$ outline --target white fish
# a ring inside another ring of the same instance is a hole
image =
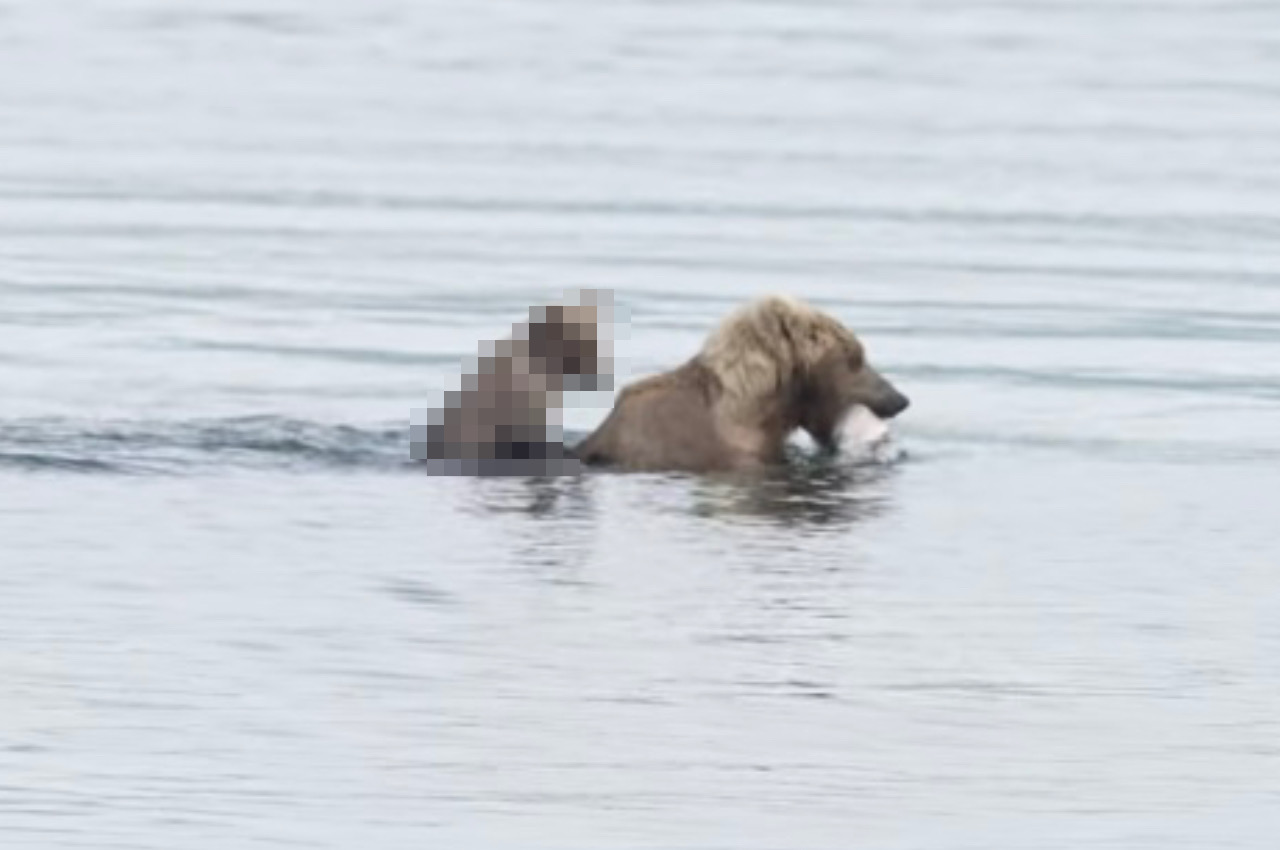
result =
[[[876,463],[888,463],[900,459],[904,453],[893,442],[889,423],[862,405],[856,405],[847,412],[837,429],[837,437],[841,456],[858,461],[872,461]]]
[[[855,405],[846,414],[837,429],[839,441],[842,447],[872,444],[887,439],[890,433],[889,424],[863,405]]]

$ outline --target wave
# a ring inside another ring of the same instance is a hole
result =
[[[410,457],[410,427],[408,422],[369,426],[327,423],[270,415],[180,420],[145,419],[93,420],[50,417],[0,421],[0,471],[170,475],[229,470],[324,471],[395,471],[421,468]],[[848,460],[859,464],[890,464],[901,459],[902,452],[894,448],[850,455]],[[571,445],[586,437],[586,430],[565,429],[564,440]],[[796,459],[807,456],[797,445]]]
[[[391,469],[408,466],[408,424],[367,427],[316,422],[277,416],[246,416],[229,418],[184,420],[83,420],[60,418],[45,418],[0,422],[0,469],[94,473],[147,474],[174,474],[216,468],[315,469]]]
[[[50,417],[0,421],[0,472],[149,475],[177,475],[236,470],[297,471],[407,471],[420,468],[411,460],[409,422],[363,425],[330,423],[271,415],[221,418],[96,420]],[[843,465],[891,466],[908,458],[927,462],[960,447],[1049,451],[1100,459],[1191,463],[1280,462],[1280,448],[1255,442],[1083,436],[1059,434],[1002,433],[912,424],[900,432],[906,443],[889,442],[887,452],[842,453]],[[790,457],[810,473],[824,466],[811,463],[811,446],[802,437],[795,440]],[[584,430],[565,430],[565,442],[573,444],[587,435]]]

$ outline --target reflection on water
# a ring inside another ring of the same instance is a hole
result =
[[[488,524],[489,532],[502,539],[504,548],[515,561],[531,569],[545,582],[571,584],[582,580],[582,567],[589,561],[596,538],[596,507],[593,502],[592,484],[585,476],[544,476],[526,478],[492,477],[460,479],[456,490],[460,496],[458,507],[460,512]]]
[[[589,486],[583,476],[533,476],[529,477],[481,477],[470,479],[461,486],[466,494],[464,508],[476,514],[510,514],[527,516],[533,519],[580,519],[590,515],[590,495]]]
[[[697,516],[732,521],[754,521],[800,530],[833,527],[841,533],[857,523],[880,516],[891,509],[891,479],[895,471],[893,466],[842,463],[838,458],[813,458],[793,457],[792,465],[749,476],[712,478],[700,481],[693,486],[694,512]]]
[[[898,464],[850,462],[844,458],[794,451],[789,466],[700,477],[683,473],[623,473],[601,469],[581,476],[547,476],[516,478],[479,478],[462,486],[461,509],[473,515],[516,515],[550,527],[552,534],[560,525],[590,523],[596,510],[593,503],[594,492],[600,485],[598,479],[619,476],[641,480],[655,493],[667,492],[677,497],[666,509],[687,511],[690,516],[725,521],[760,522],[786,528],[836,526],[842,531],[861,521],[881,516],[891,508],[890,489]],[[687,505],[679,500],[686,494],[689,498]]]

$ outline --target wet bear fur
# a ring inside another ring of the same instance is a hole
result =
[[[881,418],[892,418],[908,407],[908,399],[868,364],[863,346],[854,334],[836,319],[792,297],[771,296],[752,302],[733,313],[710,335],[697,355],[676,369],[637,381],[624,389],[604,422],[574,449],[584,464],[634,470],[710,472],[755,468],[782,462],[785,442],[796,429],[804,429],[822,448],[835,449],[840,422],[853,406],[863,404]]]

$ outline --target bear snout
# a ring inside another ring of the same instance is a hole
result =
[[[882,419],[888,419],[893,418],[907,409],[910,404],[909,398],[895,389],[890,388],[889,392],[883,400],[877,405],[872,407],[873,412]]]
[[[877,416],[883,419],[891,419],[903,412],[910,405],[910,400],[877,372],[868,367],[866,370],[874,388],[871,394],[871,399],[867,405]]]

